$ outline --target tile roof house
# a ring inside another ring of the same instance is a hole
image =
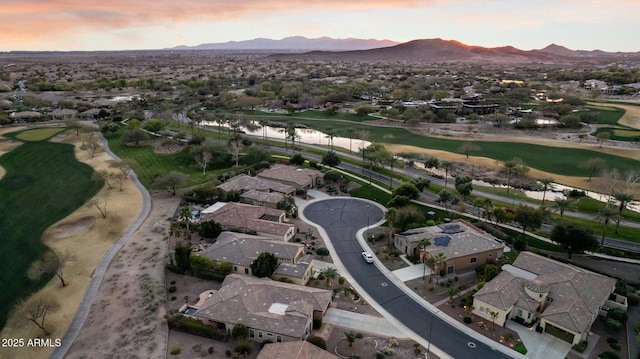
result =
[[[215,243],[209,246],[197,255],[219,262],[228,262],[232,264],[234,272],[243,274],[252,275],[250,264],[263,252],[268,252],[273,254],[279,259],[279,266],[273,277],[276,278],[290,278],[298,284],[305,285],[308,281],[310,277],[311,267],[311,260],[303,261],[304,251],[304,245],[296,243],[286,242],[271,239],[263,237],[233,232],[222,232],[218,237]],[[284,268],[279,272],[280,267]]]
[[[226,197],[229,192],[234,190],[242,194],[249,191],[257,191],[267,193],[278,193],[282,195],[294,195],[296,190],[294,186],[287,185],[280,182],[246,175],[243,174],[230,179],[227,181],[217,186],[221,198],[226,200]]]
[[[490,321],[494,320],[490,314],[492,312],[498,313],[494,323],[503,326],[508,318],[530,325],[539,320],[539,325],[544,331],[573,344],[586,340],[592,324],[598,315],[604,313],[610,306],[619,306],[610,298],[615,288],[616,280],[608,277],[566,264],[529,252],[521,252],[512,265],[503,265],[503,271],[474,295],[473,313]]]
[[[276,192],[264,192],[257,190],[249,190],[240,194],[240,202],[257,206],[262,206],[277,209],[278,203],[284,198],[283,194]]]
[[[503,256],[505,246],[493,236],[462,220],[456,220],[452,222],[428,227],[416,228],[394,235],[394,246],[407,255],[419,256],[424,250],[424,258],[428,258],[442,252],[447,258],[446,268],[447,273],[452,273],[474,268],[480,265],[493,262]],[[432,243],[423,249],[419,247],[419,243],[424,237]]]
[[[313,319],[322,319],[332,300],[333,292],[325,290],[276,281],[266,278],[259,278],[235,274],[231,274],[226,277],[219,290],[205,291],[200,295],[200,299],[196,305],[185,305],[180,311],[222,329],[229,335],[236,324],[243,324],[249,329],[249,340],[259,342],[267,340],[274,342],[300,341],[306,339],[312,329]]]
[[[269,343],[264,346],[258,355],[256,359],[339,359],[339,357],[307,341],[297,341],[295,342]]]
[[[252,231],[259,236],[265,236],[274,239],[287,241],[291,239],[295,233],[295,225],[285,222],[286,219],[285,212],[280,210],[259,206],[230,202],[219,202],[200,211],[200,221],[203,222],[212,220],[222,225],[224,230],[237,229],[250,232]]]
[[[260,178],[276,181],[292,186],[299,190],[309,189],[323,183],[323,172],[313,169],[307,169],[281,164],[277,164],[256,174]]]

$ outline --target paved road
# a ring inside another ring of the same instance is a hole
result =
[[[383,211],[377,206],[367,201],[351,198],[335,198],[311,203],[303,209],[304,217],[322,227],[330,239],[336,255],[352,277],[369,296],[400,322],[421,337],[427,340],[432,339],[434,345],[455,359],[470,358],[510,358],[519,354],[508,355],[481,342],[436,316],[424,306],[406,293],[374,265],[365,263],[361,258],[362,247],[356,238],[356,233],[370,223],[375,223],[383,219]]]

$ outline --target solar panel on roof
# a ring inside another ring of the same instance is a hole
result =
[[[451,237],[447,236],[440,236],[435,238],[434,239],[434,244],[437,246],[442,246],[447,247],[451,240]]]
[[[459,233],[464,231],[462,227],[458,224],[444,224],[446,225],[442,225],[443,231],[443,233],[452,234]]]

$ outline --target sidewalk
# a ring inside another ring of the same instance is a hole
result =
[[[390,323],[389,321],[382,317],[376,317],[334,308],[329,308],[324,317],[323,321],[330,324],[359,331],[364,331],[368,333],[388,337],[405,338],[406,336],[403,332]]]

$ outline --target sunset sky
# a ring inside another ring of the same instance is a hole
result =
[[[393,1],[371,0],[309,0],[303,1],[227,0],[157,0],[151,1],[107,0],[0,0],[0,51],[21,50],[102,50],[157,49],[186,45],[245,40],[261,37],[279,39],[290,36],[388,39],[400,42],[431,38],[454,39],[470,45],[493,47],[511,45],[524,50],[538,49],[554,43],[573,49],[616,51],[640,51],[640,0],[536,0],[397,0]]]

